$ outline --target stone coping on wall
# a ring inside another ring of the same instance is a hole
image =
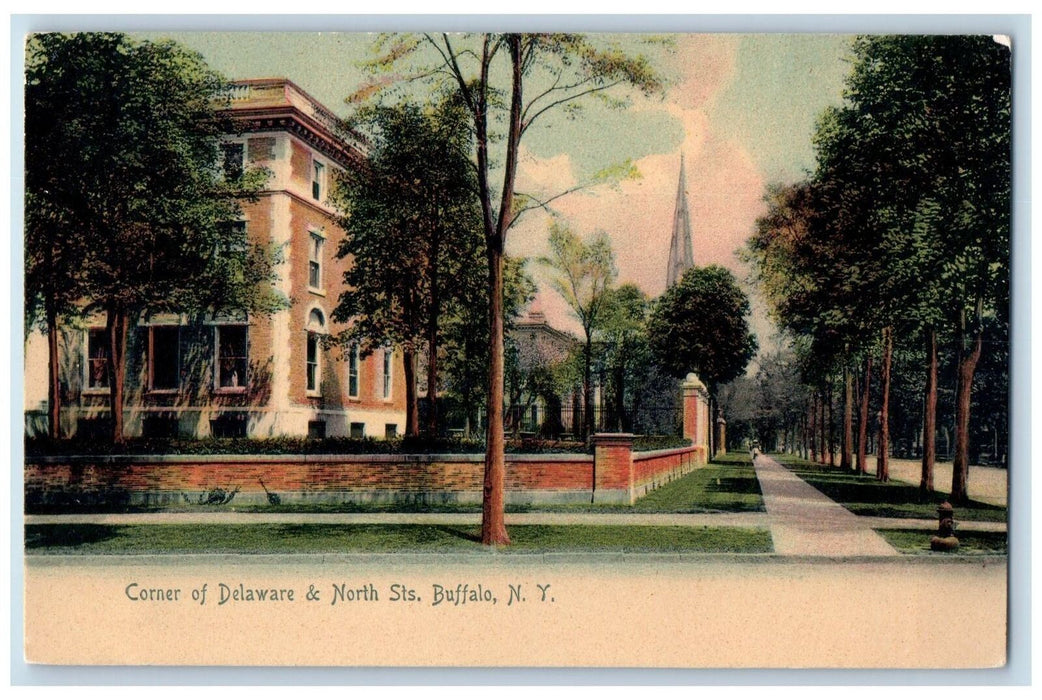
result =
[[[484,462],[485,454],[456,453],[438,454],[297,454],[275,455],[271,454],[129,455],[96,455],[26,456],[25,464],[46,465],[77,463],[108,464],[195,464],[204,463],[220,464],[250,462],[260,464],[303,463],[380,463],[409,462],[417,463],[430,462]],[[591,462],[594,455],[570,453],[541,453],[537,454],[505,454],[506,462]],[[666,450],[639,454],[655,454],[672,452]]]
[[[646,451],[633,451],[633,461],[640,461],[662,457],[687,453],[687,452],[696,451],[705,447],[700,445],[690,445],[688,446]]]

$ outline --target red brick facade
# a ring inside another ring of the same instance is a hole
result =
[[[389,392],[384,390],[384,350],[360,359],[357,373],[351,379],[345,350],[313,341],[309,358],[309,333],[335,334],[345,327],[331,321],[350,261],[335,256],[346,235],[327,199],[338,170],[357,167],[362,157],[356,145],[339,135],[331,113],[284,78],[236,83],[229,113],[241,133],[229,136],[228,144],[241,144],[245,166],[266,168],[271,173],[266,188],[255,201],[242,204],[246,234],[252,241],[280,249],[276,287],[292,305],[275,315],[249,318],[245,335],[243,372],[230,387],[219,382],[217,364],[220,329],[230,324],[242,328],[247,318],[191,318],[178,314],[140,318],[128,333],[124,427],[127,436],[169,434],[203,438],[220,430],[255,437],[283,435],[363,435],[380,437],[405,430],[405,389],[400,352],[391,356]],[[67,436],[96,429],[83,421],[108,420],[108,389],[88,387],[89,330],[65,329],[60,374],[63,392],[62,430]],[[46,431],[46,367],[46,346],[39,337],[26,344],[26,423],[28,434]],[[154,365],[151,327],[174,329],[165,334],[169,357],[176,357],[176,384],[156,391],[150,380]],[[86,321],[89,328],[104,324],[100,318]],[[309,371],[315,375],[315,387],[307,388]],[[348,389],[352,380],[358,384],[354,394]]]

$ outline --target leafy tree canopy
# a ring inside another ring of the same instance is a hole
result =
[[[218,116],[227,84],[196,55],[173,42],[135,42],[120,33],[36,34],[29,39],[26,76],[27,243],[29,298],[45,283],[36,273],[41,248],[53,242],[80,259],[82,266],[66,265],[60,283],[76,290],[91,306],[133,312],[141,310],[219,308],[271,311],[284,302],[269,283],[275,251],[247,245],[243,228],[228,224],[240,217],[239,199],[253,194],[267,178],[267,172],[245,168],[235,179],[226,179],[219,168],[221,136],[233,132],[233,125]]]
[[[417,347],[431,317],[451,310],[451,306],[465,302],[466,292],[485,281],[480,212],[470,160],[470,137],[460,112],[447,102],[432,110],[405,103],[392,107],[377,107],[364,110],[355,121],[369,134],[372,144],[365,169],[345,173],[335,187],[333,199],[343,213],[342,222],[348,234],[337,251],[339,257],[351,257],[352,263],[344,275],[345,289],[333,314],[338,321],[354,323],[345,336],[345,341],[362,341],[367,352],[386,343]]]
[[[733,274],[721,266],[713,265],[705,267],[694,267],[686,271],[681,281],[666,291],[654,306],[649,323],[649,333],[652,345],[661,364],[675,376],[681,377],[695,371],[711,390],[740,376],[758,348],[755,336],[750,332],[747,317],[750,312],[749,299],[738,286]]]

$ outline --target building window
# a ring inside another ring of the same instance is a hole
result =
[[[150,389],[154,391],[169,391],[178,389],[180,381],[179,352],[179,326],[150,326],[149,331],[149,353]]]
[[[321,370],[321,359],[320,336],[324,333],[325,327],[324,314],[318,309],[312,309],[309,314],[307,327],[306,348],[306,390],[308,394],[315,395],[320,394]]]
[[[177,438],[179,435],[179,422],[177,418],[162,416],[150,416],[142,418],[142,436],[148,438]]]
[[[243,438],[247,437],[247,416],[242,411],[222,414],[210,420],[211,436],[217,438]]]
[[[385,348],[383,352],[382,394],[383,399],[387,400],[391,398],[392,388],[392,362],[393,352],[391,348]]]
[[[322,266],[324,242],[323,236],[316,232],[311,232],[309,238],[309,287],[316,290],[322,290]]]
[[[247,250],[247,222],[243,220],[230,220],[220,223],[220,232],[219,253],[239,253]]]
[[[385,424],[385,439],[392,440],[397,438],[397,424]]]
[[[360,361],[360,350],[358,344],[352,344],[348,350],[348,395],[352,398],[358,398],[360,381],[359,375]]]
[[[314,200],[318,201],[322,200],[324,185],[325,165],[315,160],[313,165],[312,196]]]
[[[365,423],[361,422],[351,422],[349,427],[350,433],[350,437],[356,439],[360,439],[365,437]]]
[[[307,338],[307,357],[306,361],[307,383],[307,391],[310,393],[317,393],[319,384],[319,347],[318,337],[316,333],[309,332]]]
[[[109,353],[105,328],[89,329],[87,340],[86,385],[88,389],[109,389],[109,380],[108,361]]]
[[[215,327],[217,354],[217,373],[216,382],[218,390],[229,391],[244,391],[247,381],[247,371],[248,327],[244,325],[224,325]]]
[[[324,439],[326,436],[326,422],[319,420],[308,421],[308,439]]]
[[[235,142],[228,142],[221,145],[222,159],[222,168],[225,180],[232,181],[236,181],[242,178],[244,171],[245,151],[243,143]]]

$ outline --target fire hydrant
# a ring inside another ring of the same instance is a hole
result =
[[[938,534],[932,537],[930,542],[932,551],[956,551],[959,547],[959,541],[954,534],[955,527],[954,514],[954,510],[952,506],[949,502],[945,501],[937,508],[938,516]]]

